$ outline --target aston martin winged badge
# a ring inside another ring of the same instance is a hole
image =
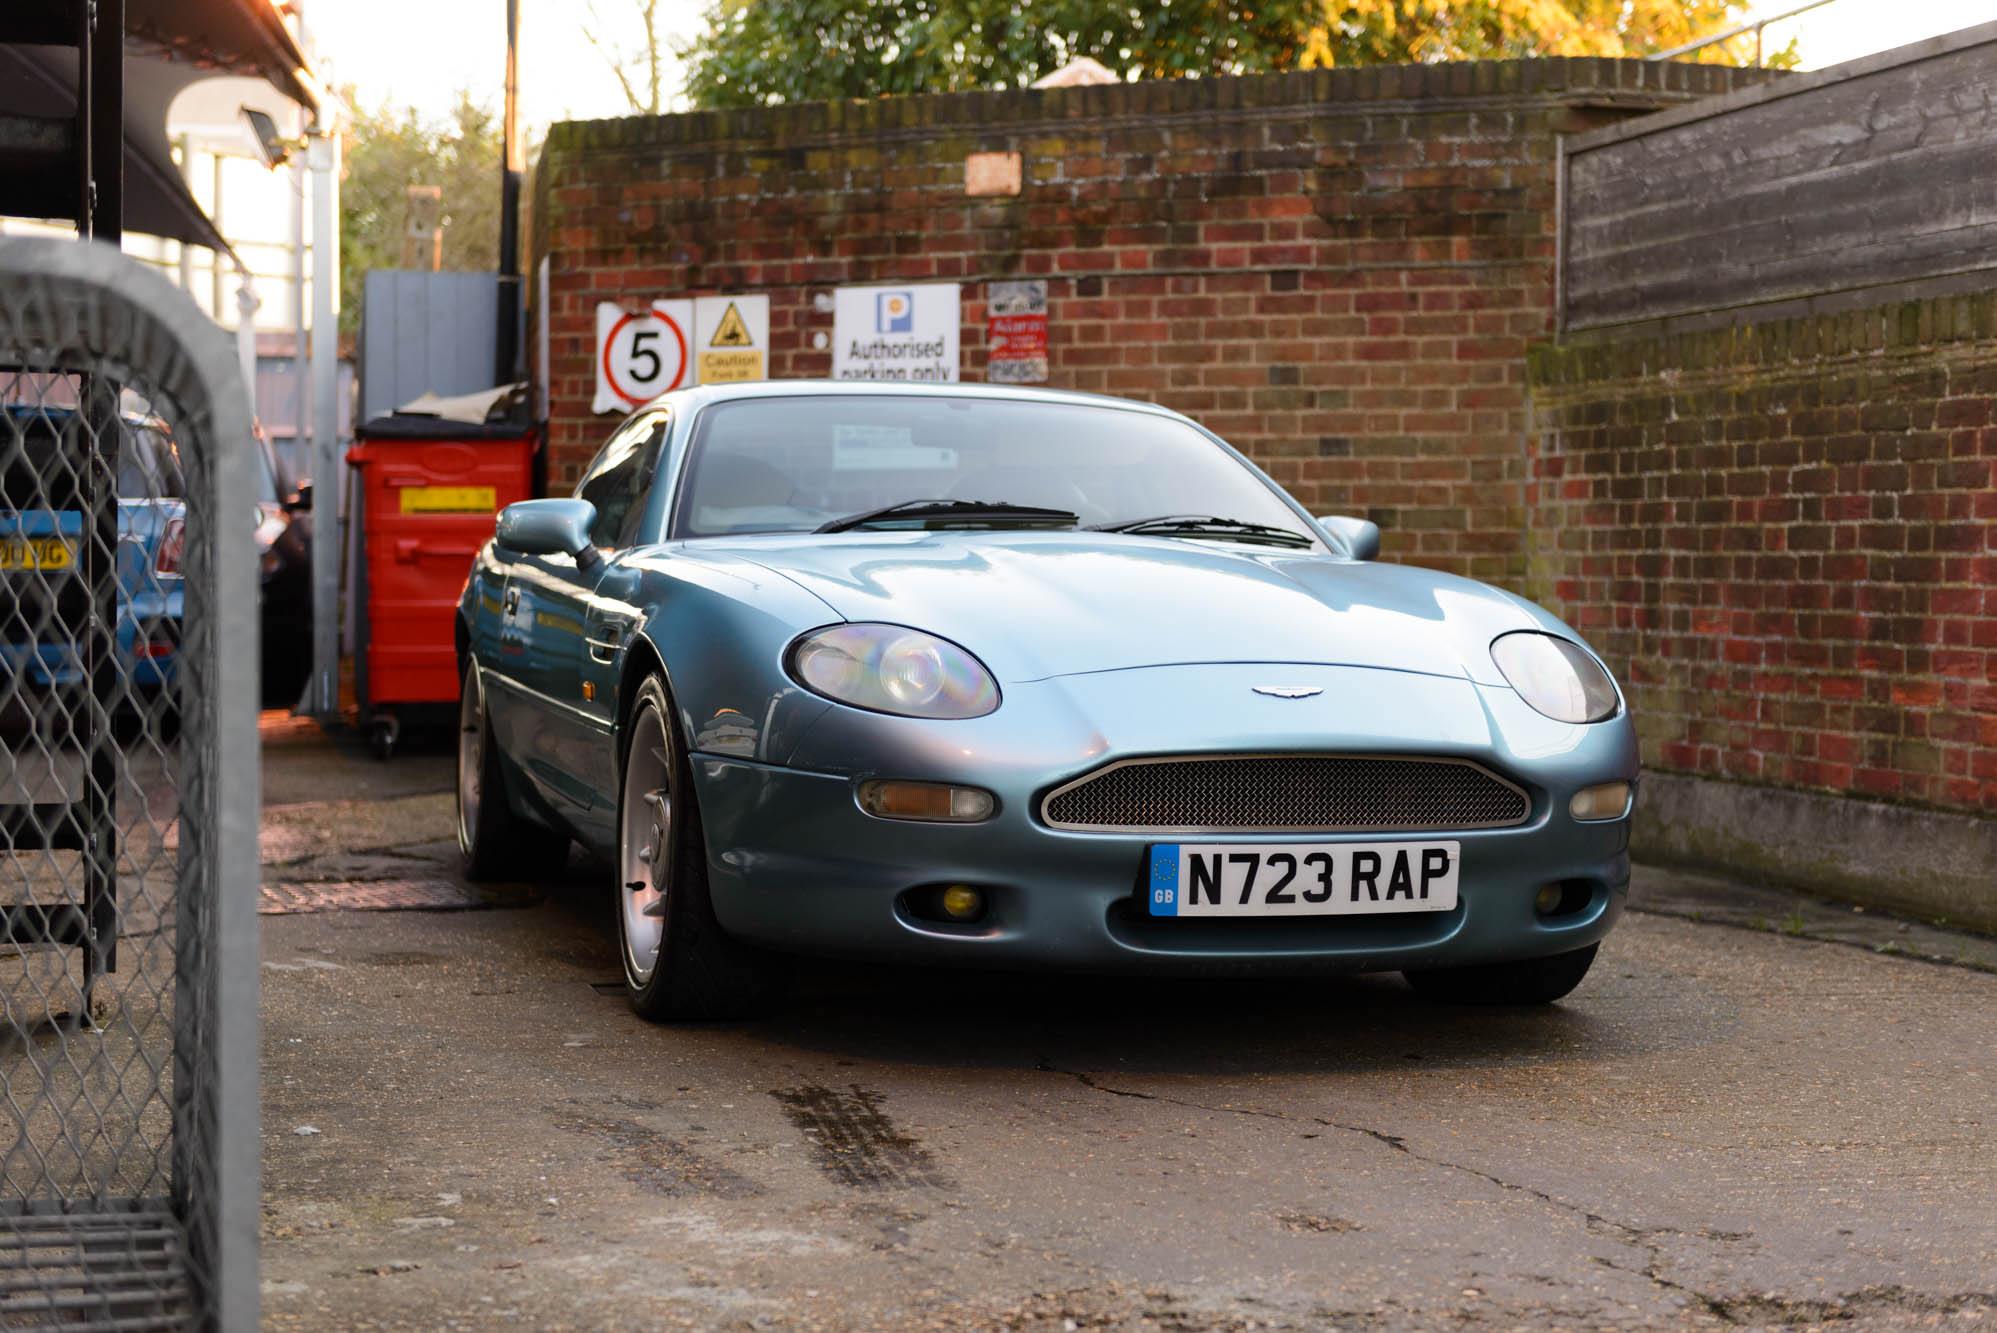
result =
[[[1300,686],[1257,686],[1251,688],[1257,693],[1287,699],[1294,699],[1311,697],[1323,693],[1322,687]]]

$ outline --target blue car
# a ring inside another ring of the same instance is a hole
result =
[[[67,710],[89,688],[83,637],[91,600],[81,560],[86,524],[82,483],[87,436],[78,413],[68,407],[10,404],[0,407],[0,717],[45,718],[52,704]],[[117,501],[115,658],[120,704],[130,709],[168,689],[175,679],[181,638],[186,510],[181,462],[164,422],[128,411],[120,416],[115,478]]]
[[[1138,402],[1021,388],[786,381],[687,389],[654,399],[616,429],[570,497],[510,505],[472,568],[460,607],[459,844],[469,876],[518,879],[550,871],[574,841],[612,865],[622,960],[631,1004],[650,1019],[726,1016],[770,1003],[784,953],[964,966],[1195,975],[1402,971],[1417,990],[1457,1002],[1550,1003],[1579,983],[1624,904],[1638,748],[1626,705],[1610,674],[1570,628],[1520,597],[1455,576],[1377,561],[1378,528],[1351,517],[1314,518],[1240,454],[1185,416]]]

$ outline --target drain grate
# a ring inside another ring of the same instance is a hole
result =
[[[264,883],[261,890],[260,914],[288,914],[336,911],[459,910],[486,907],[487,903],[473,892],[446,879],[390,879],[361,881],[319,881]]]

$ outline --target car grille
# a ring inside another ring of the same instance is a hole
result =
[[[1119,762],[1051,792],[1042,803],[1043,819],[1056,828],[1107,831],[1157,831],[1378,832],[1508,827],[1525,822],[1531,802],[1523,790],[1467,760],[1337,755],[1261,755],[1206,758],[1168,758]]]

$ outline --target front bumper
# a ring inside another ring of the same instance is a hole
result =
[[[1565,814],[1574,789],[1636,774],[1636,744],[1626,717],[1584,728],[1552,723],[1530,711],[1511,690],[1452,679],[1353,668],[1204,666],[1118,672],[1011,686],[1005,705],[989,718],[955,724],[892,719],[836,707],[804,738],[788,768],[696,754],[692,765],[705,828],[714,910],[729,932],[775,949],[807,954],[940,964],[1166,974],[1360,972],[1472,964],[1561,953],[1602,939],[1621,913],[1629,878],[1628,819],[1580,824]],[[1533,799],[1528,821],[1513,828],[1382,835],[1157,835],[1053,830],[1037,817],[1045,792],[1115,760],[1142,755],[1271,752],[1445,755],[1476,760],[1525,788]],[[1438,839],[1462,844],[1458,905],[1451,911],[1388,916],[1157,920],[1143,903],[1148,848],[1158,843],[1367,842]],[[871,776],[966,782],[995,792],[999,812],[982,824],[945,825],[875,819],[858,808],[856,786]],[[990,906],[977,924],[953,925],[918,918],[910,893],[952,882],[980,887]],[[1323,705],[1304,709],[1250,692],[1273,677],[1325,687]],[[1541,918],[1532,904],[1541,887],[1567,882],[1572,910]]]

